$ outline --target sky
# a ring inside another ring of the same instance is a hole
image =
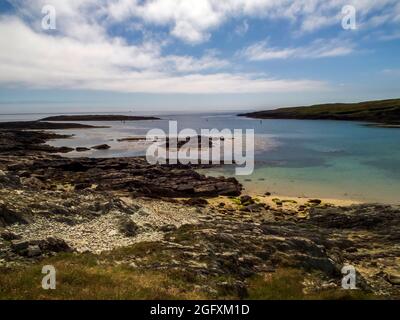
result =
[[[163,111],[199,112],[253,110],[331,102],[353,102],[378,99],[400,98],[400,0],[68,0],[0,0],[0,114],[29,112],[142,111],[152,112]]]

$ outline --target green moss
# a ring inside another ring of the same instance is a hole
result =
[[[231,199],[233,203],[237,205],[241,205],[241,201],[240,198],[236,197],[235,197]]]

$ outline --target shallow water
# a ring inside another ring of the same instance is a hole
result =
[[[105,157],[143,155],[147,147],[146,143],[130,142],[118,142],[117,139],[146,134],[150,128],[160,128],[167,131],[169,120],[177,120],[179,129],[190,128],[197,130],[210,128],[255,129],[256,165],[254,173],[250,176],[237,176],[248,191],[263,193],[267,191],[290,196],[302,196],[347,199],[374,202],[400,203],[398,196],[400,189],[400,129],[392,128],[377,128],[365,126],[361,123],[337,121],[282,120],[256,120],[228,115],[207,115],[163,115],[161,121],[109,122],[85,122],[89,124],[111,126],[111,128],[70,130],[54,130],[61,133],[74,134],[74,138],[55,140],[48,143],[57,146],[89,147],[99,144],[106,143],[111,146],[111,150],[78,153],[74,152],[66,156],[82,156]],[[17,116],[0,116],[1,121],[40,119],[46,115],[19,115]],[[228,166],[205,171],[210,175],[234,175],[233,168]]]

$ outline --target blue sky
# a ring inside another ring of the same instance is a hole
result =
[[[2,0],[0,6],[0,113],[29,112],[124,111],[224,111],[249,110],[330,102],[399,98],[400,80],[400,1],[394,0],[205,0]],[[42,21],[46,14],[41,11],[46,4],[55,8],[56,30],[42,29]],[[345,5],[355,9],[355,29],[344,29],[341,22],[348,17],[342,10]]]

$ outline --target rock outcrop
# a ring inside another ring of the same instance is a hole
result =
[[[240,194],[242,187],[235,178],[213,177],[207,177],[196,172],[194,167],[187,165],[154,165],[148,164],[145,158],[128,158],[94,159],[84,158],[70,159],[55,157],[48,157],[44,158],[34,158],[28,162],[16,159],[11,165],[7,165],[6,169],[13,175],[19,176],[25,172],[26,178],[35,177],[43,183],[41,189],[50,189],[58,185],[69,185],[76,189],[94,189],[100,191],[121,191],[153,197],[201,197],[206,196],[229,195],[235,196]]]

